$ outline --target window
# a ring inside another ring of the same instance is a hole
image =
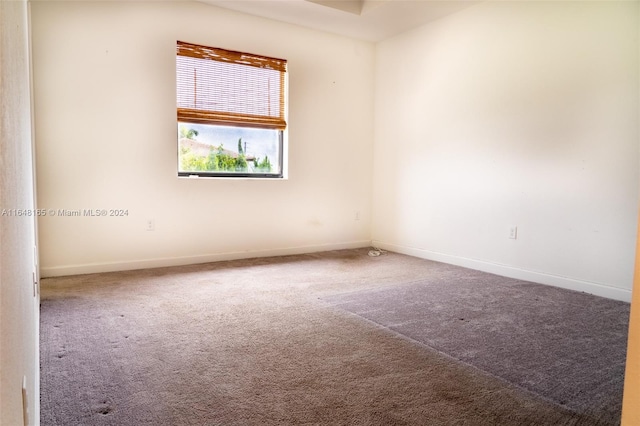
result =
[[[286,127],[286,60],[197,45],[178,41],[176,63],[178,139],[178,176],[230,177],[268,177],[279,178],[283,176],[283,150]]]

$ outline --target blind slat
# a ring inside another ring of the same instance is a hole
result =
[[[177,111],[178,121],[183,122],[190,122],[204,124],[229,125],[237,125],[262,128],[270,128],[280,130],[286,129],[286,122],[278,118],[263,116],[250,116],[241,114],[214,112],[205,111],[194,109],[189,109],[179,108]]]

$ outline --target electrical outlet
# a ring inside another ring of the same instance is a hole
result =
[[[153,219],[147,219],[146,222],[146,228],[144,228],[148,231],[154,231],[155,229],[155,220]]]
[[[517,239],[517,226],[511,226],[509,230],[509,238],[512,239]]]

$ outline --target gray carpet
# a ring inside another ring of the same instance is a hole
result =
[[[620,418],[630,304],[572,291],[525,282],[460,268],[431,279],[409,284],[327,297],[327,301],[347,311],[354,313],[412,339],[575,411],[605,420]]]
[[[169,268],[46,279],[42,281],[41,337],[41,425],[108,425],[608,425],[619,424],[618,416],[583,412],[557,403],[475,366],[405,336],[329,304],[332,299],[385,292],[405,282],[442,281],[453,287],[453,276],[463,277],[468,270],[391,253],[377,258],[367,257],[367,250],[349,250],[278,258],[258,259]],[[601,313],[592,305],[584,306],[596,317]],[[593,335],[594,346],[602,347],[600,337]],[[400,285],[400,292],[413,286]]]

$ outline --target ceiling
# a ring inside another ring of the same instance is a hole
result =
[[[281,21],[362,40],[374,42],[380,41],[462,9],[479,1],[437,0],[198,0],[204,3],[249,14]]]

